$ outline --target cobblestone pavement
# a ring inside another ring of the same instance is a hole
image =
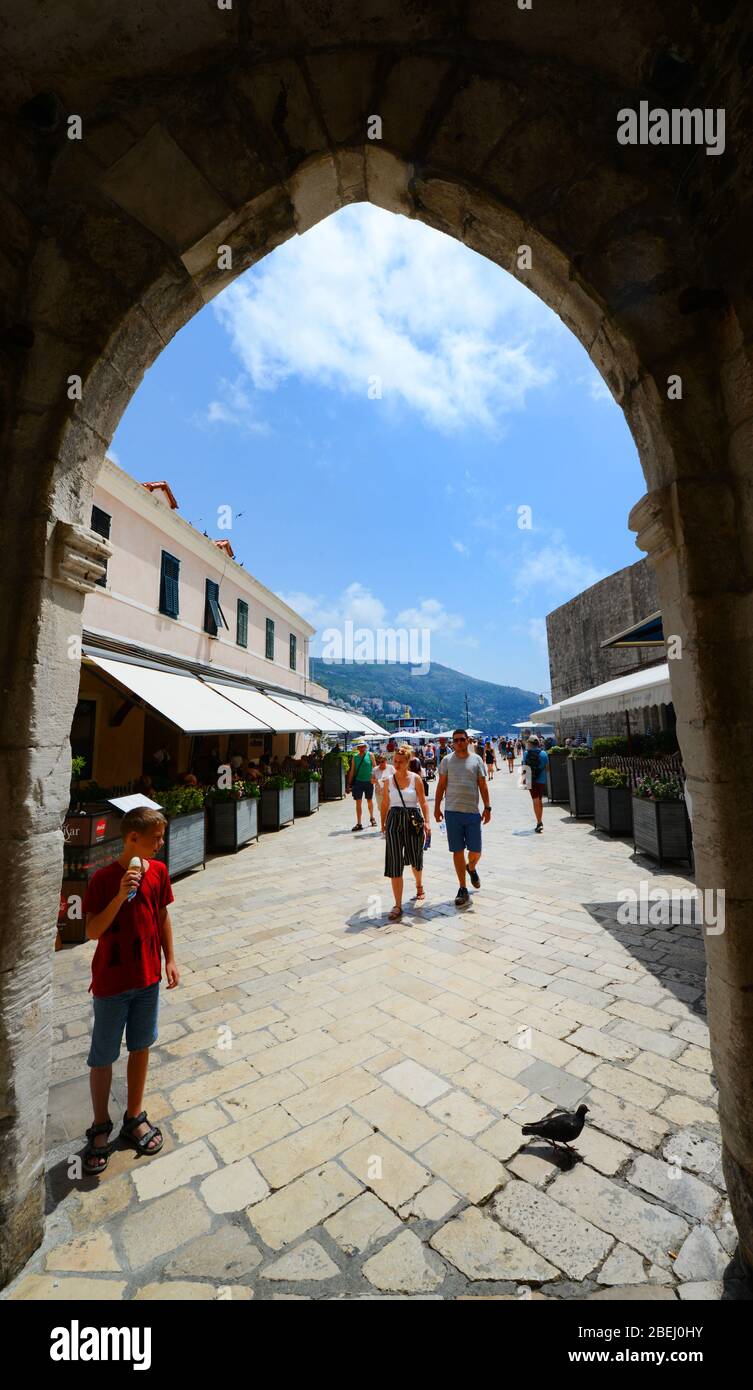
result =
[[[153,1053],[146,1107],[165,1133],[164,1151],[154,1160],[117,1150],[101,1180],[68,1176],[90,1118],[87,1070],[89,945],[56,956],[54,1073],[48,1126],[49,1210],[45,1242],[4,1297],[144,1299],[429,1297],[719,1298],[735,1240],[724,1191],[711,1062],[703,1013],[703,946],[697,926],[619,926],[616,916],[621,888],[687,887],[686,877],[666,874],[558,807],[546,807],[544,835],[534,836],[530,800],[503,771],[491,784],[494,812],[471,908],[459,913],[445,835],[437,829],[426,862],[427,906],[388,926],[382,840],[375,830],[352,836],[352,802],[340,802],[176,883],[173,916],[182,986],[162,996],[160,1043]],[[521,1135],[521,1124],[585,1100],[591,1110],[573,1163]],[[114,1120],[124,1109],[124,1058],[116,1065]]]

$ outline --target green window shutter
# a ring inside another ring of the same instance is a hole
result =
[[[105,539],[109,539],[111,530],[111,515],[107,513],[102,509],[93,505],[91,514],[90,529]],[[105,574],[99,578],[96,582],[100,587],[106,587],[107,577],[107,561],[105,564]]]
[[[237,605],[237,645],[247,649],[248,643],[248,624],[249,606],[246,601],[239,599]]]
[[[208,579],[205,582],[205,607],[204,630],[213,636],[217,637],[220,626],[230,630],[219,602],[219,583]]]
[[[265,653],[267,659],[274,660],[275,650],[275,625],[273,619],[266,618],[266,640]]]
[[[296,670],[297,660],[297,639],[295,634],[290,633],[290,670]]]
[[[174,618],[179,617],[179,584],[180,560],[163,550],[161,559],[159,611],[165,615]]]

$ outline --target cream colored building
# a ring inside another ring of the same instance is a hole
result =
[[[88,758],[84,776],[93,778],[103,787],[124,786],[151,768],[154,752],[166,748],[174,775],[213,757],[238,752],[256,759],[265,751],[280,756],[305,753],[316,733],[305,724],[335,727],[324,710],[308,721],[302,707],[265,703],[265,692],[308,702],[326,702],[327,690],[309,679],[309,641],[316,629],[234,560],[230,538],[210,539],[182,518],[168,482],[140,483],[107,458],[94,491],[90,528],[108,539],[112,554],[94,592],[87,593],[84,606],[83,656],[79,699],[71,737],[72,749]],[[241,681],[252,689],[251,713],[222,697],[241,698],[231,681]]]

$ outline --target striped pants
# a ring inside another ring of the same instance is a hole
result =
[[[423,866],[424,835],[423,818],[417,813],[421,819],[421,829],[415,830],[411,824],[409,810],[401,807],[392,807],[387,814],[386,828],[385,876],[392,878],[402,877],[405,865],[409,865],[420,871]]]

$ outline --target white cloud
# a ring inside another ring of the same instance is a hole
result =
[[[374,207],[348,207],[280,247],[215,301],[214,309],[256,389],[273,389],[291,375],[367,399],[369,378],[381,378],[381,403],[407,405],[437,429],[450,430],[472,423],[496,433],[505,413],[525,407],[527,394],[546,385],[555,376],[552,360],[557,320],[523,285],[452,239],[424,225]]]
[[[460,554],[466,556],[470,554],[469,548],[461,540],[453,539],[451,543],[454,550]]]
[[[354,627],[376,628],[389,626],[385,604],[357,581],[349,585],[336,599],[328,599],[321,595],[313,596],[301,591],[279,595],[283,601],[320,630],[329,627],[342,629],[347,620],[353,621]]]
[[[397,615],[395,622],[398,627],[414,628],[420,630],[427,629],[433,633],[448,635],[456,633],[464,627],[464,619],[459,615],[449,613],[437,599],[422,599],[419,606],[401,610]]]
[[[256,418],[255,405],[239,377],[233,383],[221,378],[217,388],[218,397],[211,400],[203,416],[196,417],[196,422],[204,426],[216,424],[228,424],[239,428],[247,433],[260,434],[269,434],[269,426]]]
[[[524,555],[514,575],[514,585],[519,596],[524,596],[534,589],[543,588],[549,593],[557,596],[563,601],[587,588],[605,576],[605,571],[596,567],[587,557],[577,555],[563,542],[554,542]]]

